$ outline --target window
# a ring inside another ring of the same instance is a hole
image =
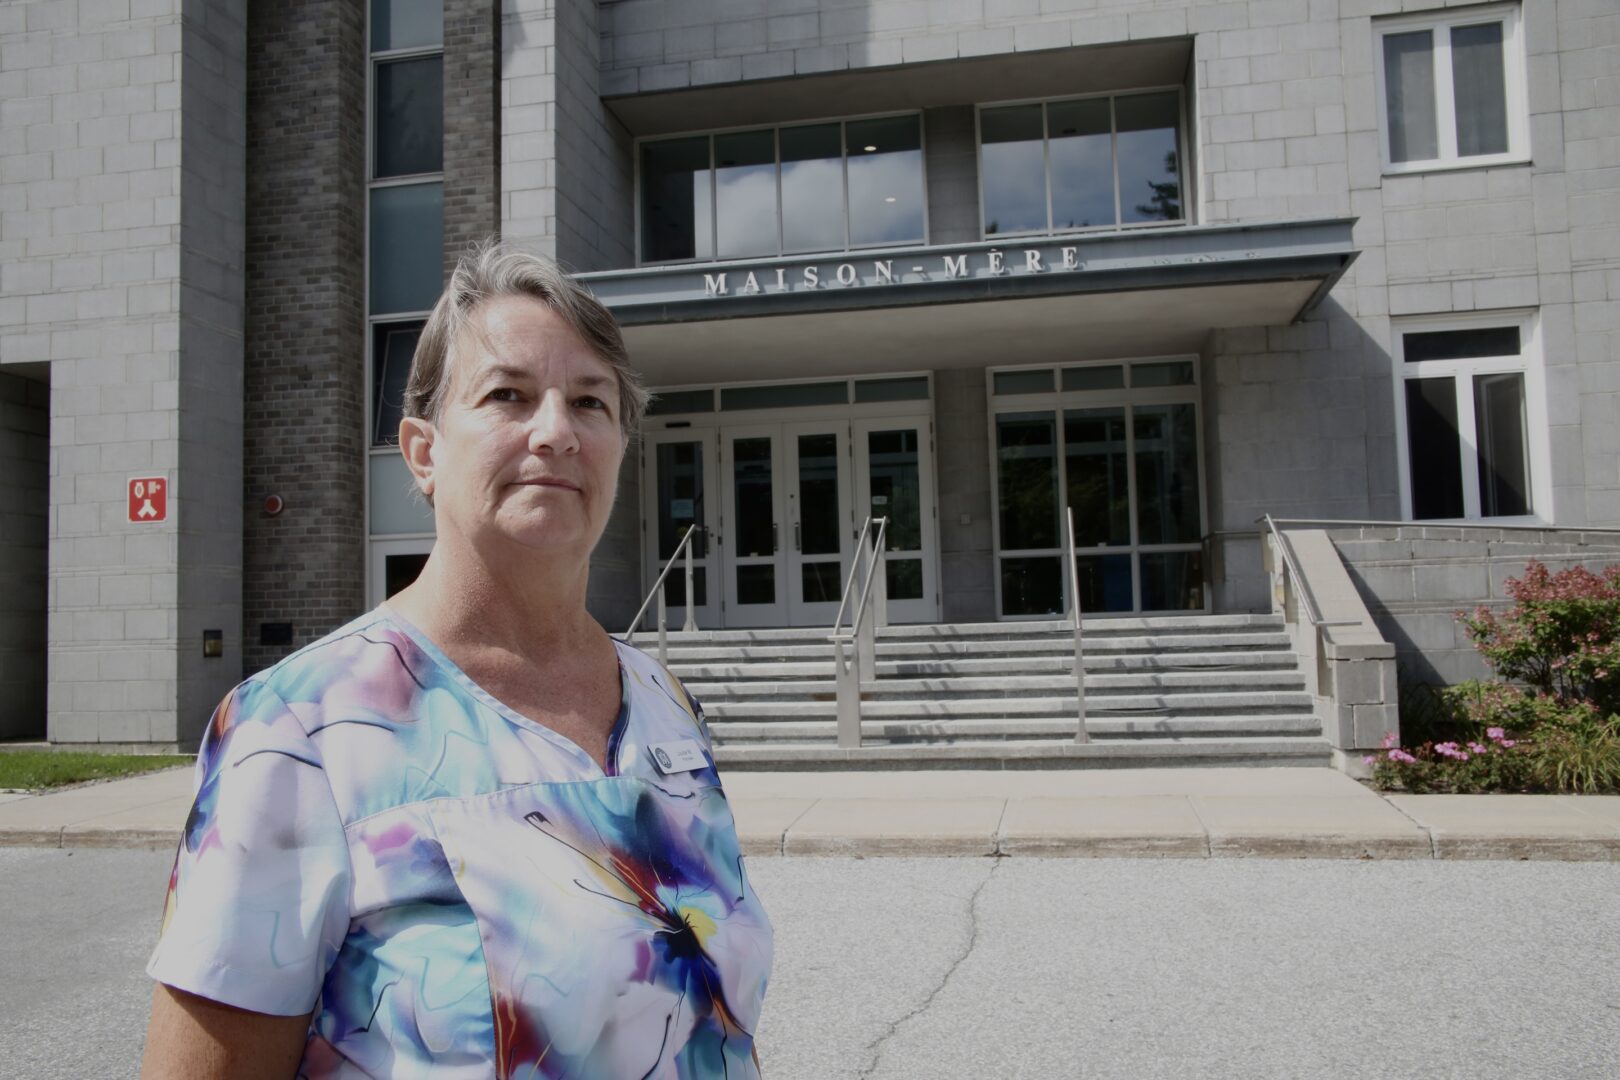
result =
[[[1415,520],[1537,517],[1537,502],[1544,503],[1545,479],[1539,476],[1544,436],[1538,366],[1534,362],[1533,327],[1529,317],[1496,318],[1489,322],[1420,320],[1396,326],[1396,403],[1403,505],[1407,518]]]
[[[915,114],[650,140],[639,144],[640,259],[644,263],[759,257],[794,253],[922,243],[925,238],[923,165],[920,120]]]
[[[1153,92],[984,108],[979,112],[983,229],[986,236],[1097,228],[1182,220],[1181,139],[1181,98],[1179,89]]]
[[[1081,610],[1091,614],[1204,609],[1203,546],[1205,509],[1202,491],[1196,362],[1190,359],[1145,359],[1138,361],[990,371],[999,609],[1003,617],[1053,616],[1066,610],[1072,585],[1078,585]],[[1076,563],[1072,576],[1065,570],[1066,518],[1073,511]]]
[[[1518,6],[1493,5],[1378,21],[1374,26],[1385,171],[1394,172],[1528,160],[1528,139]]]

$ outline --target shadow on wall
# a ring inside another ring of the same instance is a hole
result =
[[[1270,611],[1269,585],[1262,564],[1258,519],[1264,517],[1345,520],[1389,520],[1399,514],[1391,361],[1387,343],[1370,335],[1354,315],[1330,294],[1306,320],[1290,325],[1213,331],[1203,353],[1205,473],[1210,506],[1213,607],[1220,612]]]
[[[1507,592],[1507,579],[1522,576],[1530,559],[1540,560],[1554,573],[1578,565],[1595,572],[1620,561],[1620,531],[1599,532],[1571,529],[1503,529],[1484,526],[1428,526],[1416,525],[1329,529],[1330,537],[1383,636],[1395,645],[1404,682],[1446,684],[1489,675],[1488,668],[1456,616],[1482,603],[1503,608],[1513,603]]]

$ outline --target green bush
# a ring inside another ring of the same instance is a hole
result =
[[[1577,567],[1552,575],[1542,563],[1531,561],[1523,578],[1507,581],[1515,606],[1501,613],[1481,607],[1459,617],[1496,677],[1444,687],[1403,686],[1400,707],[1408,748],[1397,747],[1393,733],[1385,738],[1381,753],[1363,758],[1373,769],[1373,783],[1380,788],[1465,793],[1487,791],[1620,792],[1620,598],[1620,566],[1607,567],[1601,576]]]

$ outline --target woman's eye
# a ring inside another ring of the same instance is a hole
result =
[[[503,402],[516,401],[519,393],[514,389],[509,387],[499,387],[489,392],[488,398],[492,400]]]
[[[594,396],[587,395],[576,400],[576,404],[587,409],[607,409],[606,403],[599,398]]]

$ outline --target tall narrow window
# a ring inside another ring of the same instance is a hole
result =
[[[1386,170],[1395,171],[1523,160],[1528,154],[1519,9],[1517,4],[1459,8],[1444,12],[1392,18],[1374,23]]]

